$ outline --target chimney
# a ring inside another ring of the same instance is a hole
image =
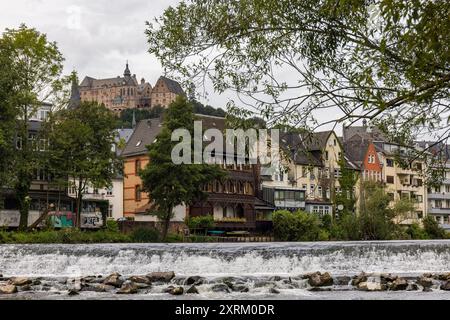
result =
[[[363,127],[366,127],[367,125],[367,121],[365,118],[363,121]]]
[[[145,79],[143,77],[141,80],[141,84],[145,84]]]

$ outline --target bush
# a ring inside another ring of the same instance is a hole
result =
[[[133,242],[142,243],[147,243],[158,242],[160,237],[159,233],[156,229],[150,228],[139,228],[134,231],[133,231],[131,235],[131,239]]]
[[[445,239],[446,237],[446,231],[442,228],[440,227],[438,223],[433,217],[429,216],[427,216],[427,217],[423,219],[424,230],[430,239]]]
[[[273,213],[273,217],[274,235],[277,240],[284,241],[316,241],[320,239],[321,235],[321,231],[320,227],[321,223],[317,216],[302,211],[292,212],[285,210],[281,210]]]
[[[408,226],[407,230],[406,228],[406,233],[410,239],[428,239],[428,235],[423,228],[421,228],[419,224],[415,223],[411,224],[413,225]]]
[[[195,229],[208,229],[213,228],[215,224],[213,215],[208,215],[206,216],[202,216],[190,217],[185,221],[190,230]]]
[[[106,223],[106,230],[108,231],[115,232],[119,232],[119,225],[117,221],[113,220],[107,220]]]

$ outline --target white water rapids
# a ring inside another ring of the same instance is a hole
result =
[[[320,242],[314,243],[266,243],[170,244],[100,244],[80,245],[76,244],[58,245],[0,245],[0,273],[4,276],[45,276],[49,277],[103,275],[118,272],[124,275],[138,275],[158,271],[173,271],[178,275],[222,276],[237,275],[261,276],[272,275],[289,275],[296,276],[306,273],[318,271],[327,271],[334,275],[354,275],[360,272],[383,272],[399,274],[420,274],[426,272],[450,272],[450,240],[433,241]]]

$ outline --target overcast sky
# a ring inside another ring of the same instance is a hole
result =
[[[20,23],[25,23],[30,27],[34,27],[48,35],[49,40],[56,41],[66,60],[65,65],[65,72],[69,72],[74,68],[78,71],[81,79],[87,75],[98,78],[105,77],[112,77],[123,74],[126,60],[129,60],[131,71],[139,78],[143,77],[153,85],[161,73],[161,67],[157,60],[148,53],[145,34],[145,22],[162,13],[165,8],[171,4],[177,4],[176,0],[155,1],[143,0],[129,0],[123,1],[107,0],[16,0],[14,1],[0,1],[0,29],[19,27]]]
[[[22,23],[46,33],[50,41],[56,41],[65,58],[65,74],[70,73],[73,69],[77,70],[81,81],[87,75],[95,78],[112,77],[122,75],[125,67],[126,60],[128,60],[132,74],[136,74],[138,79],[144,78],[153,85],[162,73],[162,67],[155,57],[148,53],[145,32],[145,22],[150,21],[155,17],[161,15],[168,6],[177,4],[179,0],[51,0],[16,0],[12,1],[0,1],[0,30],[7,28],[17,28]],[[211,88],[206,87],[209,99],[201,101],[216,107],[225,107],[229,98],[236,98],[231,94],[216,95]],[[324,113],[321,118],[325,120],[330,116]]]

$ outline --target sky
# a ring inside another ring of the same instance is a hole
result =
[[[95,78],[106,78],[115,77],[123,74],[127,59],[132,74],[136,74],[138,79],[144,78],[153,86],[163,71],[161,65],[156,58],[147,52],[148,45],[144,32],[146,28],[145,22],[150,21],[161,14],[170,5],[175,6],[180,0],[22,0],[8,1],[2,0],[0,4],[0,32],[7,28],[17,28],[23,23],[40,31],[47,34],[48,40],[56,42],[65,59],[65,74],[69,74],[72,70],[76,70],[81,81],[86,75]],[[232,93],[216,94],[208,83],[204,89],[208,94],[207,98],[201,99],[203,103],[218,107],[225,108],[229,99],[237,99]],[[329,115],[325,114],[317,117],[327,121]]]

